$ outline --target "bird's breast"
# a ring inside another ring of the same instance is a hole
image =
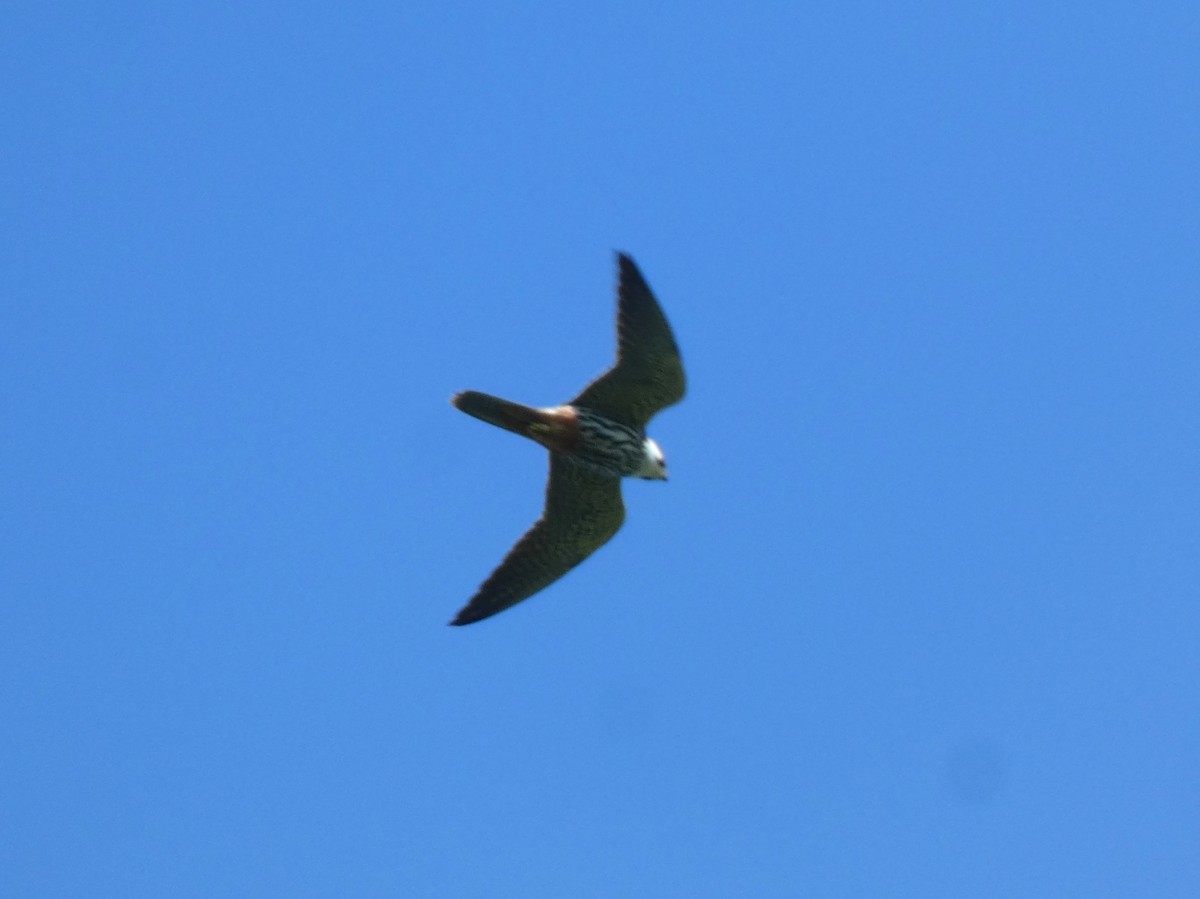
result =
[[[580,442],[574,453],[575,457],[584,464],[616,477],[629,476],[638,471],[642,462],[644,437],[639,431],[599,415],[586,409],[576,408],[575,413]]]

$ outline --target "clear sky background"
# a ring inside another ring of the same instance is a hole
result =
[[[95,896],[1197,896],[1200,870],[1200,15],[1194,3],[590,3],[161,4],[8,3],[0,42],[0,455],[0,895],[16,897]],[[637,259],[674,325],[689,374],[689,397],[651,423],[672,467],[669,484],[627,482],[628,524],[609,546],[544,594],[477,626],[448,629],[447,622],[541,510],[543,451],[453,410],[448,396],[470,387],[541,405],[565,401],[613,358],[614,249]]]

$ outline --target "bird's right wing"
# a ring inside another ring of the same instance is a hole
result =
[[[610,539],[621,528],[625,513],[620,491],[620,479],[596,474],[557,454],[551,453],[544,514],[518,542],[451,624],[465,625],[487,618],[531,596],[560,578]]]
[[[624,254],[618,254],[619,275],[617,324],[618,350],[616,364],[590,384],[571,403],[594,410],[607,417],[641,430],[658,411],[680,401],[684,396],[686,384],[681,356],[669,323],[644,278],[631,258]]]

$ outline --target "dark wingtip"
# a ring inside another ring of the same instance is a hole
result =
[[[449,622],[449,626],[463,626],[471,624],[489,616],[482,615],[468,605],[459,611],[453,620]]]
[[[618,250],[617,254],[618,266],[618,278],[619,286],[630,285],[637,285],[649,291],[643,275],[631,256]]]

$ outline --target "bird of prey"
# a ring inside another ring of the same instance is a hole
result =
[[[656,413],[684,398],[685,378],[680,353],[666,317],[632,258],[618,253],[617,356],[615,363],[567,404],[537,409],[474,391],[461,392],[451,399],[457,408],[484,421],[532,439],[549,450],[549,474],[542,517],[523,536],[451,624],[466,625],[494,615],[535,594],[567,573],[610,539],[622,525],[625,515],[620,486],[622,477],[667,480],[666,459],[657,443],[645,435],[646,425]]]

